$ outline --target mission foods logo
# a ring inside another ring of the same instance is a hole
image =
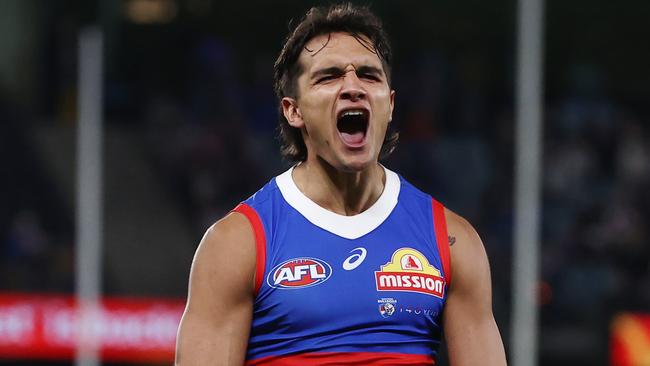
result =
[[[268,285],[274,288],[287,289],[295,289],[313,286],[323,283],[331,276],[332,270],[330,265],[324,261],[314,258],[295,258],[286,261],[276,266],[269,274],[267,278]]]
[[[417,250],[410,248],[401,248],[394,252],[390,261],[384,265],[381,266],[381,270],[375,272],[377,291],[396,291],[415,292],[437,297],[442,298],[444,293],[445,281],[441,276],[440,271],[430,264],[425,256]]]

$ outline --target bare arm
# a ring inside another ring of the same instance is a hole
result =
[[[179,327],[176,354],[176,365],[182,366],[207,365],[236,365],[240,366],[244,363],[252,316],[254,295],[255,257],[255,242],[253,231],[247,219],[240,213],[231,213],[211,227],[204,236],[196,252],[191,270],[187,305]]]
[[[452,278],[443,320],[445,337],[448,349],[450,364],[454,366],[473,366],[477,365],[492,366],[499,366],[506,365],[505,353],[501,337],[492,312],[492,296],[489,263],[482,242],[474,229],[467,221],[449,210],[445,210],[450,243],[455,237],[455,244],[450,248]]]

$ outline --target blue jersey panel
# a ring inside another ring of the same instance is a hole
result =
[[[353,240],[337,235],[310,222],[297,210],[287,203],[274,179],[245,202],[257,212],[263,224],[266,238],[266,262],[263,282],[254,304],[254,314],[247,355],[249,360],[276,355],[312,352],[384,352],[427,355],[435,359],[441,336],[441,316],[446,296],[446,283],[433,225],[431,197],[421,192],[400,177],[398,202],[385,220],[373,230]]]

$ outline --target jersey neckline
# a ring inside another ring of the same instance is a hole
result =
[[[356,215],[350,216],[341,215],[328,210],[320,206],[307,197],[297,186],[292,177],[294,166],[275,178],[277,186],[286,202],[313,224],[333,234],[349,239],[356,239],[371,232],[386,220],[397,204],[400,190],[400,180],[398,174],[382,166],[386,177],[384,189],[380,196],[374,204],[366,210]]]

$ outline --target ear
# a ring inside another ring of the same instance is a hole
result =
[[[391,122],[394,108],[394,104],[395,90],[391,90],[390,95],[390,99],[389,104],[390,102],[390,113],[388,121]]]
[[[283,114],[290,126],[298,128],[302,128],[304,126],[304,122],[302,118],[302,115],[295,99],[288,97],[282,97],[281,103]]]

